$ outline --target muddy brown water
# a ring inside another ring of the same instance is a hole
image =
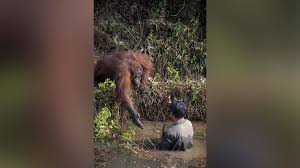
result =
[[[98,156],[96,153],[96,158],[98,157],[98,161],[103,163],[95,167],[120,168],[195,168],[206,167],[206,143],[205,138],[203,135],[206,129],[206,124],[199,122],[193,122],[194,134],[193,142],[194,144],[192,150],[187,152],[179,151],[164,151],[156,150],[154,145],[158,144],[161,133],[162,128],[165,123],[157,122],[145,121],[144,124],[145,128],[143,130],[139,129],[136,130],[136,135],[133,142],[143,150],[132,150],[120,149],[120,147],[114,147],[103,149],[98,151]],[[100,156],[109,156],[104,158],[99,157]]]

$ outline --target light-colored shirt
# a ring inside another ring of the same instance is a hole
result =
[[[192,123],[187,119],[181,118],[183,119],[180,119],[176,122],[172,123],[172,125],[166,130],[164,130],[161,139],[160,148],[163,150],[180,150],[185,151],[191,149],[193,144],[193,137],[194,133]]]

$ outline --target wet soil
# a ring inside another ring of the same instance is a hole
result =
[[[159,142],[160,137],[162,128],[165,123],[157,122],[145,121],[144,124],[145,128],[143,130],[139,129],[136,130],[136,135],[132,143],[130,143],[135,145],[128,147],[123,147],[119,145],[96,145],[95,151],[96,157],[96,167],[119,168],[195,168],[206,167],[206,140],[205,142],[206,124],[199,122],[193,122],[193,126],[195,134],[193,140],[194,145],[192,150],[187,152],[177,151],[164,151],[156,150],[156,146]]]

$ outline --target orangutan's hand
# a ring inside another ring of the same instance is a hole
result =
[[[139,128],[143,129],[144,127],[140,120],[140,114],[137,112],[133,112],[131,118],[132,116],[132,119],[133,123],[139,127]]]

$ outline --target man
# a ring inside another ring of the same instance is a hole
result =
[[[184,118],[187,112],[187,106],[181,101],[173,101],[170,106],[170,110],[171,108],[173,122],[171,126],[166,130],[165,131],[163,127],[163,132],[161,137],[160,148],[163,150],[179,150],[186,151],[191,149],[193,144],[193,135],[194,133],[192,124],[189,120]]]

